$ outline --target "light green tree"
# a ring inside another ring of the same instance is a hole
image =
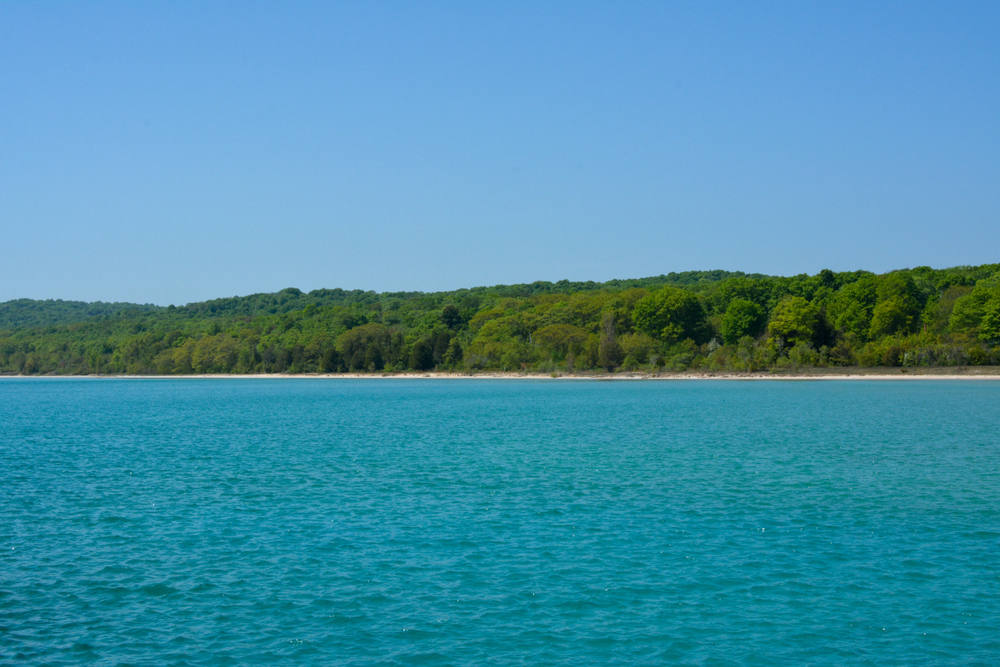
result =
[[[568,324],[551,324],[535,331],[532,338],[535,343],[549,350],[555,360],[560,360],[579,354],[590,333],[579,327]]]
[[[812,341],[817,331],[818,319],[818,308],[803,297],[787,296],[782,299],[774,309],[769,327],[772,336],[781,338],[789,345],[794,345],[800,342],[808,343]]]
[[[1000,343],[1000,295],[997,295],[985,304],[979,332],[979,338],[993,345]]]
[[[955,301],[949,321],[949,327],[952,331],[974,333],[983,325],[988,303],[1000,301],[1000,276],[989,279],[979,281],[970,293],[960,297]]]

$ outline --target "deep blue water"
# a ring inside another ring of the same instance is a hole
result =
[[[1000,382],[630,382],[379,380],[40,380],[0,380],[0,664],[133,665],[589,665],[999,665],[1000,657]]]

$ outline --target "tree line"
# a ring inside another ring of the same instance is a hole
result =
[[[604,371],[751,371],[803,367],[858,366],[942,366],[998,364],[1000,353],[1000,264],[934,270],[926,266],[878,275],[864,271],[778,277],[726,272],[692,272],[610,283],[537,283],[426,294],[323,290],[306,293],[291,288],[275,293],[167,307],[98,304],[86,320],[87,303],[9,301],[0,328],[0,372],[22,374],[91,374],[312,373],[499,370],[541,372]]]

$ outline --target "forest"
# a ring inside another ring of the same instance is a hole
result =
[[[722,271],[672,273],[649,278],[603,282],[542,282],[431,293],[412,292],[382,293],[328,289],[305,292],[295,289],[174,306],[19,299],[0,304],[0,374],[132,374],[155,375],[194,374],[463,372],[506,371],[541,373],[730,371],[749,372],[842,366],[891,367],[989,365],[1000,364],[1000,264],[940,269],[921,267],[884,273],[821,271],[815,275],[780,277]]]

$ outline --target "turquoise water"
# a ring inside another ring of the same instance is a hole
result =
[[[0,380],[0,663],[50,665],[414,665],[1000,665],[1000,388],[999,382],[643,382],[336,380],[42,380]]]

